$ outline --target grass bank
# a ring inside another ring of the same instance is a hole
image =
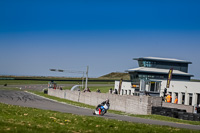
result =
[[[107,119],[96,117],[82,116],[70,114],[51,111],[37,109],[33,108],[21,107],[12,105],[8,105],[0,103],[0,131],[1,133],[8,132],[26,132],[33,133],[31,132],[54,133],[59,133],[63,132],[74,133],[88,132],[95,133],[100,133],[104,132],[113,133],[120,133],[124,132],[129,133],[154,133],[158,132],[167,133],[171,132],[184,133],[196,133],[200,131],[184,129],[168,127],[169,126],[162,126],[143,124],[127,122]]]

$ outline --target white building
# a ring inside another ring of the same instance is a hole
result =
[[[172,77],[169,87],[168,89],[167,87],[167,93],[170,93],[172,97],[172,101],[173,103],[176,96],[178,97],[178,104],[192,105],[196,105],[200,104],[200,82],[194,82],[190,81],[190,80],[193,75],[189,74],[188,71],[188,65],[192,63],[191,62],[182,60],[163,58],[149,57],[145,57],[141,58],[136,58],[133,60],[138,60],[139,68],[137,68],[126,70],[130,74],[131,80],[130,82],[124,81],[126,82],[122,82],[121,87],[121,91],[120,89],[119,91],[120,81],[115,81],[115,90],[116,88],[119,92],[120,91],[120,95],[139,95],[148,94],[152,96],[164,96],[164,89],[166,88],[167,84],[169,69],[173,68]]]

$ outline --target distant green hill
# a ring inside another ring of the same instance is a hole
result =
[[[119,79],[123,78],[123,80],[130,80],[130,75],[127,73],[117,72],[114,72],[107,74],[100,77],[98,78],[103,79]]]

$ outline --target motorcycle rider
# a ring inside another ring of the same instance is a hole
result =
[[[96,107],[96,110],[98,110],[98,108],[105,105],[106,104],[109,108],[110,106],[109,99],[107,99],[104,101]],[[106,111],[107,113],[107,110]]]

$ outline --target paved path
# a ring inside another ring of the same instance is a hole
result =
[[[38,108],[40,109],[57,111],[62,112],[77,114],[78,115],[93,116],[92,114],[93,110],[92,109],[88,109],[62,103],[59,103],[55,101],[35,95],[22,91],[14,91],[4,90],[0,90],[0,102],[8,104],[17,105],[28,107]],[[146,119],[134,117],[120,115],[108,113],[103,116],[105,119],[106,118],[119,120],[132,122],[150,124],[161,125],[165,125],[173,127],[183,128],[200,130],[200,126],[196,125],[178,124],[179,123],[167,122],[163,121]],[[98,116],[98,117],[102,117],[102,116]]]

